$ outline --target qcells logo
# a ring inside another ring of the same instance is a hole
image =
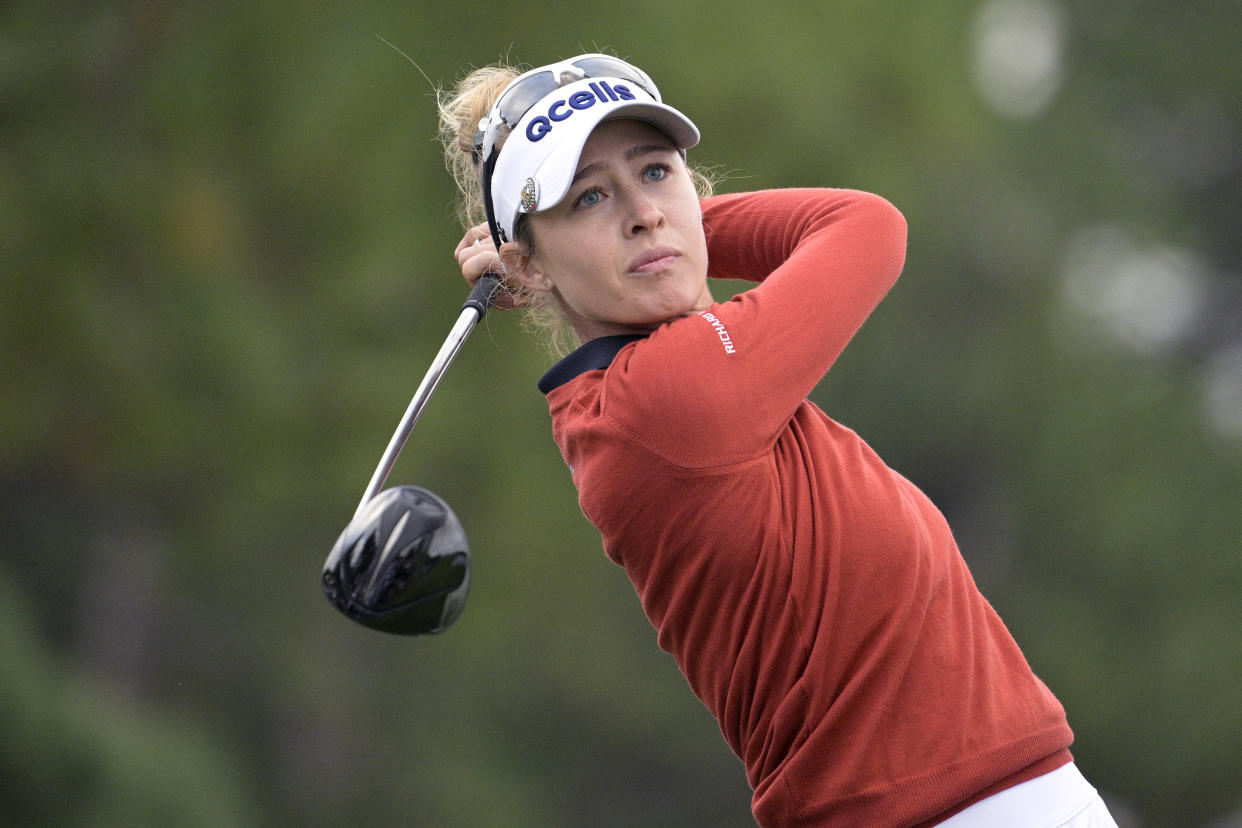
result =
[[[557,100],[550,105],[546,114],[532,118],[526,129],[526,136],[532,142],[537,142],[552,130],[555,122],[563,121],[573,115],[575,111],[589,108],[597,103],[608,103],[626,100],[636,100],[635,96],[629,88],[622,84],[610,85],[606,80],[589,82],[590,91],[583,90],[575,93],[564,100]]]

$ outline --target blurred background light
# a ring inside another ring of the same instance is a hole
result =
[[[1201,263],[1188,251],[1164,243],[1139,243],[1124,230],[1112,225],[1103,225],[1079,231],[1067,245],[1063,268],[1063,299],[1072,309],[1098,324],[1114,339],[1135,352],[1154,354],[1165,351],[1183,341],[1194,329],[1205,300],[1206,281]]]
[[[1049,107],[1061,86],[1065,32],[1064,15],[1059,5],[1047,0],[992,0],[979,8],[974,27],[973,75],[976,86],[989,106],[999,114],[1016,119],[1030,119],[1040,115]]]

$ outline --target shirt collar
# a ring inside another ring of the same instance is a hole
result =
[[[553,365],[541,379],[538,384],[539,390],[546,395],[556,388],[589,371],[607,368],[619,352],[628,344],[646,338],[647,334],[628,334],[602,337],[589,341]]]

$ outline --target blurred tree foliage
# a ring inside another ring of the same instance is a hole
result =
[[[0,545],[1,821],[26,824],[751,825],[744,774],[652,635],[623,574],[605,561],[548,434],[547,410],[533,383],[549,363],[511,319],[493,313],[446,378],[392,478],[432,487],[457,508],[475,548],[475,586],[466,615],[450,633],[427,641],[389,638],[348,624],[318,594],[318,570],[465,292],[449,256],[457,238],[450,183],[437,158],[433,87],[505,54],[532,64],[599,47],[636,60],[706,136],[694,156],[728,174],[723,190],[800,185],[852,186],[885,194],[905,212],[912,230],[905,277],[815,394],[829,413],[858,430],[945,509],[981,585],[1071,715],[1078,760],[1127,826],[1238,824],[1242,740],[1242,286],[1238,218],[1242,213],[1242,17],[1235,4],[1046,0],[892,4],[795,2],[729,9],[697,0],[586,9],[579,5],[233,2],[12,2],[0,7]]]

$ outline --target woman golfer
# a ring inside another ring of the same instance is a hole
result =
[[[539,381],[551,408],[553,436],[570,468],[583,512],[600,531],[607,556],[625,569],[653,626],[747,770],[755,817],[762,826],[1114,826],[1105,806],[1071,761],[1071,732],[1062,707],[1030,668],[999,618],[976,588],[942,514],[916,486],[888,467],[854,432],[830,419],[806,398],[897,278],[904,261],[906,230],[902,214],[880,197],[849,190],[793,189],[701,198],[684,154],[700,137],[689,118],[663,103],[654,83],[640,69],[607,55],[586,55],[521,74],[500,66],[474,72],[440,108],[448,158],[473,214],[488,219],[469,228],[455,252],[466,281],[499,271],[508,290],[500,304],[563,319],[580,344]],[[713,301],[707,276],[747,280],[758,284],[726,302]]]

